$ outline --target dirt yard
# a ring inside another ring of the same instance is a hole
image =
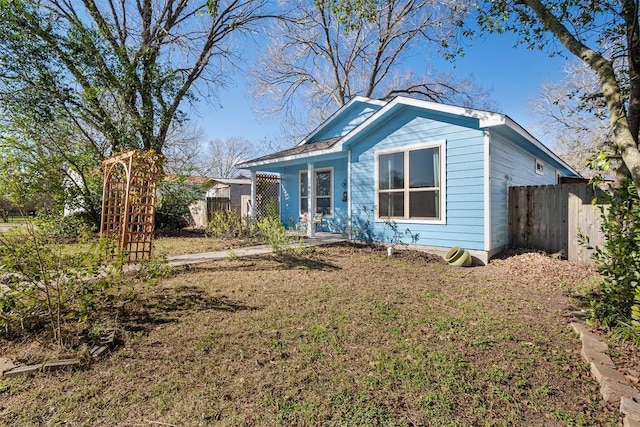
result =
[[[576,296],[585,295],[594,285],[593,270],[538,254],[520,254],[493,261],[489,266],[463,269],[446,265],[441,258],[414,251],[400,251],[390,259],[382,249],[344,245],[318,248],[302,256],[231,259],[178,269],[158,287],[140,290],[140,301],[105,319],[105,326],[118,326],[124,344],[102,361],[72,372],[57,372],[0,382],[0,425],[19,426],[39,425],[238,426],[306,425],[339,426],[460,426],[475,425],[594,426],[621,425],[616,409],[601,402],[597,385],[580,357],[580,342],[568,325],[570,312],[582,307]],[[6,355],[25,360],[42,351],[36,344],[0,342]]]

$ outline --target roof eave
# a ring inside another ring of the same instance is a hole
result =
[[[337,153],[341,151],[340,149],[336,149],[334,145],[334,147],[327,149],[309,152],[286,156],[260,161],[243,163],[238,165],[238,167],[250,169],[262,166],[275,164],[284,162],[288,162],[301,159],[309,159],[329,154]]]
[[[480,127],[485,128],[501,126],[505,126],[518,134],[530,142],[534,146],[542,151],[547,155],[576,176],[577,177],[581,177],[583,176],[569,165],[556,154],[547,147],[520,125],[512,119],[510,117],[502,115],[502,120],[498,120],[492,121],[493,120],[480,121]]]

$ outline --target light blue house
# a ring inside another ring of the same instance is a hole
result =
[[[415,243],[427,250],[441,253],[454,246],[462,246],[483,263],[508,245],[508,186],[557,184],[561,177],[579,177],[578,173],[506,115],[402,97],[387,102],[358,97],[344,106],[304,140],[293,148],[249,161],[241,166],[252,171],[253,207],[256,199],[256,172],[279,173],[281,178],[280,210],[283,223],[290,224],[290,219],[309,218],[308,232],[313,234],[312,217],[308,212],[323,212],[323,230],[350,233],[351,238],[371,238],[383,242],[393,240],[393,223],[401,233],[407,229],[419,237]]]

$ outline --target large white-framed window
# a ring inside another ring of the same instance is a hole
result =
[[[443,187],[445,168],[444,156],[445,150],[445,140],[407,147],[402,149],[380,151],[376,152],[376,177],[377,219],[395,219],[414,222],[444,222],[445,191]]]
[[[322,213],[326,217],[333,217],[333,168],[320,168],[314,170],[316,186],[315,188],[316,204],[316,211]],[[300,216],[308,212],[308,171],[302,170],[299,175],[299,180],[300,198],[299,202],[300,210]]]

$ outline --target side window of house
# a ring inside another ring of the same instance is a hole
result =
[[[378,155],[378,217],[384,217],[406,219],[440,219],[440,181],[440,146],[428,148],[409,150]]]
[[[321,212],[328,217],[332,215],[333,198],[331,182],[332,183],[332,170],[319,170],[315,171],[316,183],[316,212]],[[308,213],[308,172],[300,172],[300,213],[303,214]]]

